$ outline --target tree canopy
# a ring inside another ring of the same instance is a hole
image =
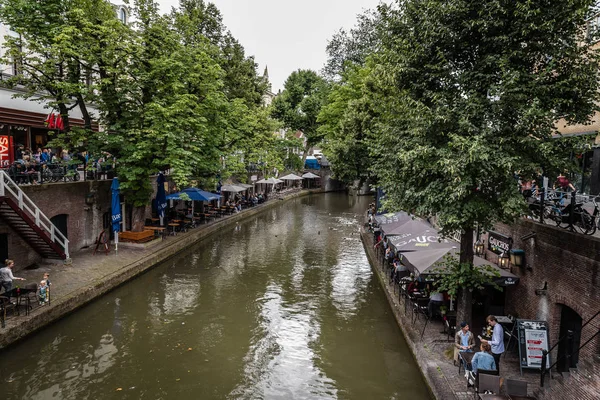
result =
[[[130,3],[131,23],[125,24],[117,18],[115,7],[106,0],[0,0],[0,19],[18,34],[8,38],[3,62],[8,65],[14,61],[19,65],[19,74],[1,84],[24,87],[23,97],[44,102],[51,108],[58,109],[65,122],[65,129],[56,135],[55,144],[69,148],[80,146],[93,153],[107,152],[115,157],[122,190],[127,202],[139,208],[137,222],[143,226],[143,211],[153,192],[148,176],[169,168],[172,177],[180,188],[195,181],[214,188],[218,179],[237,174],[244,180],[245,165],[262,158],[270,159],[272,165],[282,165],[285,159],[273,142],[277,125],[261,103],[267,84],[258,73],[254,58],[246,55],[243,46],[225,29],[220,12],[214,4],[200,0],[184,0],[167,15],[161,15],[155,0],[135,0]],[[69,110],[79,107],[86,123],[85,129],[72,128],[68,122]],[[103,128],[99,133],[92,130],[93,121],[99,122]]]

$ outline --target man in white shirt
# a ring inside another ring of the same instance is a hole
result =
[[[489,343],[491,346],[491,351],[495,361],[497,370],[499,370],[500,357],[505,350],[504,343],[504,332],[502,326],[498,322],[495,316],[489,315],[486,319],[489,325],[493,328],[493,332],[492,337],[489,341],[484,339],[480,339],[482,343]]]

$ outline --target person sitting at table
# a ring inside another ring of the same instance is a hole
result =
[[[15,277],[12,272],[12,268],[14,267],[14,261],[10,259],[5,259],[5,267],[0,269],[0,288],[4,288],[6,293],[12,290],[12,284],[13,280],[19,280],[23,281],[26,280],[25,278]]]
[[[489,343],[484,343],[482,342],[480,346],[480,352],[475,353],[471,362],[471,370],[466,372],[468,382],[468,386],[475,386],[476,376],[479,370],[489,370],[493,371],[497,369],[496,363],[494,358],[491,352],[491,347]]]
[[[456,331],[455,339],[454,362],[459,361],[459,352],[472,352],[475,345],[474,335],[473,335],[467,322],[463,321],[460,325],[460,330]]]
[[[413,275],[411,282],[408,284],[407,288],[407,292],[409,296],[411,296],[416,292],[418,291],[418,283],[416,279],[415,280]]]
[[[480,348],[481,351],[476,353],[473,358],[471,364],[472,368],[471,369],[473,373],[477,373],[478,369],[491,370],[496,370],[496,363],[491,351],[491,345],[488,343],[481,343]]]

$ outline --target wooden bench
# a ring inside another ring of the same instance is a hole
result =
[[[135,232],[127,231],[119,233],[119,239],[124,242],[143,243],[150,241],[154,239],[154,231],[150,230],[145,230],[141,232]]]

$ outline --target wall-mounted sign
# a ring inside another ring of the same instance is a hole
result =
[[[12,136],[0,136],[0,167],[3,168],[7,167],[11,165],[13,161],[13,155]]]
[[[488,249],[493,252],[499,255],[504,252],[508,253],[512,247],[513,242],[512,238],[494,231],[490,231],[488,234]]]

